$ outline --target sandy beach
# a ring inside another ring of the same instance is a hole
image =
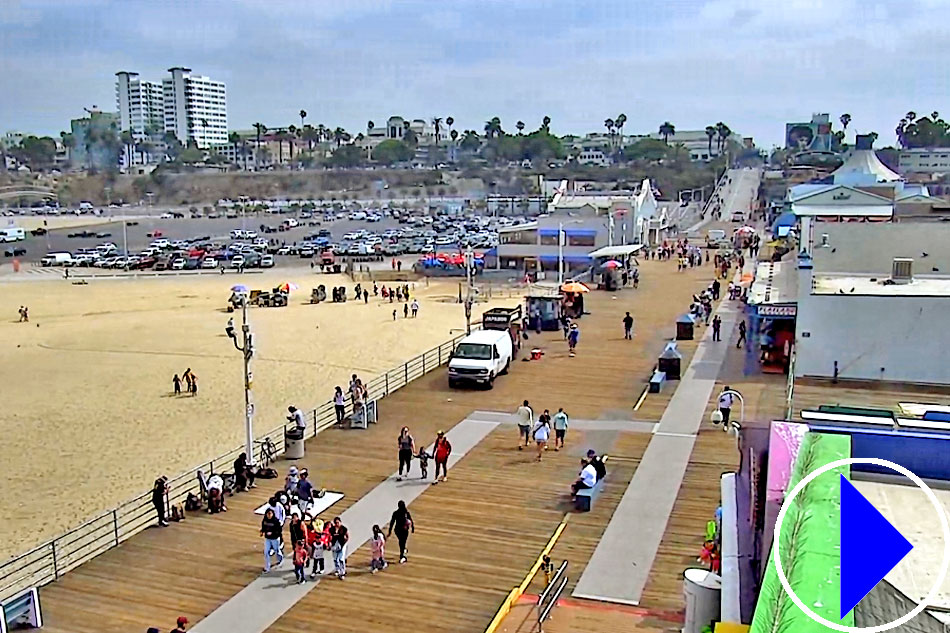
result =
[[[238,283],[265,290],[287,280],[300,284],[286,308],[250,308],[249,314],[256,337],[255,379],[256,431],[261,434],[282,423],[289,403],[305,409],[330,399],[334,385],[345,386],[352,372],[368,379],[446,340],[465,326],[463,311],[454,301],[458,282],[416,283],[414,293],[422,305],[417,319],[403,319],[402,307],[371,297],[368,306],[361,302],[309,305],[309,290],[318,283],[347,286],[351,297],[354,283],[340,276],[313,275],[303,271],[276,270],[263,275],[98,281],[82,286],[59,280],[4,284],[0,289],[0,371],[5,395],[0,417],[0,478],[5,492],[0,498],[4,527],[0,558],[23,551],[147,489],[158,474],[174,475],[243,443],[243,398],[241,358],[223,331],[229,316],[224,310],[231,285]],[[172,395],[172,377],[190,367],[199,379],[198,397]],[[517,299],[498,299],[476,307],[476,315],[491,305],[515,305]],[[16,323],[19,305],[29,306],[30,323]],[[400,310],[394,323],[392,308]]]

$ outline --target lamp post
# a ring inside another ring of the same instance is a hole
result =
[[[471,334],[471,317],[474,299],[473,266],[474,268],[474,256],[472,248],[468,247],[464,255],[464,264],[466,268],[467,293],[464,302],[464,306],[466,321],[466,335]]]
[[[581,223],[581,220],[573,220],[566,223],[562,222],[558,222],[558,286],[562,285],[564,282],[564,269],[563,248],[565,239],[565,235],[563,229],[565,225],[576,224]]]
[[[242,323],[241,327],[243,344],[239,345],[232,327],[226,328],[226,332],[231,339],[236,349],[243,354],[245,409],[245,451],[248,457],[248,462],[251,466],[255,463],[253,447],[254,449],[253,421],[254,408],[251,391],[253,376],[251,370],[251,360],[254,354],[253,334],[250,330],[250,326],[247,319],[247,297],[243,296],[241,301],[242,315]]]

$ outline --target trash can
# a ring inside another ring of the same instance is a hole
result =
[[[676,340],[693,340],[694,336],[694,328],[695,320],[691,314],[687,313],[677,319],[676,324]]]
[[[666,373],[666,380],[679,380],[681,376],[681,368],[682,356],[678,349],[675,341],[669,341],[666,345],[663,351],[658,358],[657,366],[657,370]]]
[[[721,577],[713,572],[697,568],[692,568],[684,571],[684,585],[685,613],[683,633],[701,633],[705,627],[709,627],[715,622],[719,620],[720,612]]]
[[[304,430],[296,427],[285,427],[285,448],[284,457],[287,459],[299,459],[303,458],[305,454],[304,439]]]

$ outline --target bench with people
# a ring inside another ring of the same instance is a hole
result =
[[[39,593],[37,587],[31,587],[0,604],[0,632],[5,633],[9,630],[24,628],[37,629],[43,627],[43,622],[39,598]]]
[[[587,512],[591,510],[594,500],[603,489],[603,482],[607,473],[605,462],[609,459],[609,455],[597,456],[596,451],[592,449],[587,451],[586,457],[581,460],[582,469],[577,479],[571,486],[571,497],[576,510],[583,512]]]

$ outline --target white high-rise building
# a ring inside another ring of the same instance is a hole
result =
[[[180,67],[169,68],[169,76],[163,80],[164,124],[165,131],[173,133],[184,145],[193,140],[199,149],[228,143],[226,92],[225,84],[203,76],[191,74],[191,69]]]
[[[149,130],[160,135],[164,131],[164,106],[163,87],[160,82],[147,81],[140,78],[138,73],[133,72],[121,71],[116,74],[116,95],[121,131],[130,130],[135,140],[143,140],[147,135],[145,130]]]

